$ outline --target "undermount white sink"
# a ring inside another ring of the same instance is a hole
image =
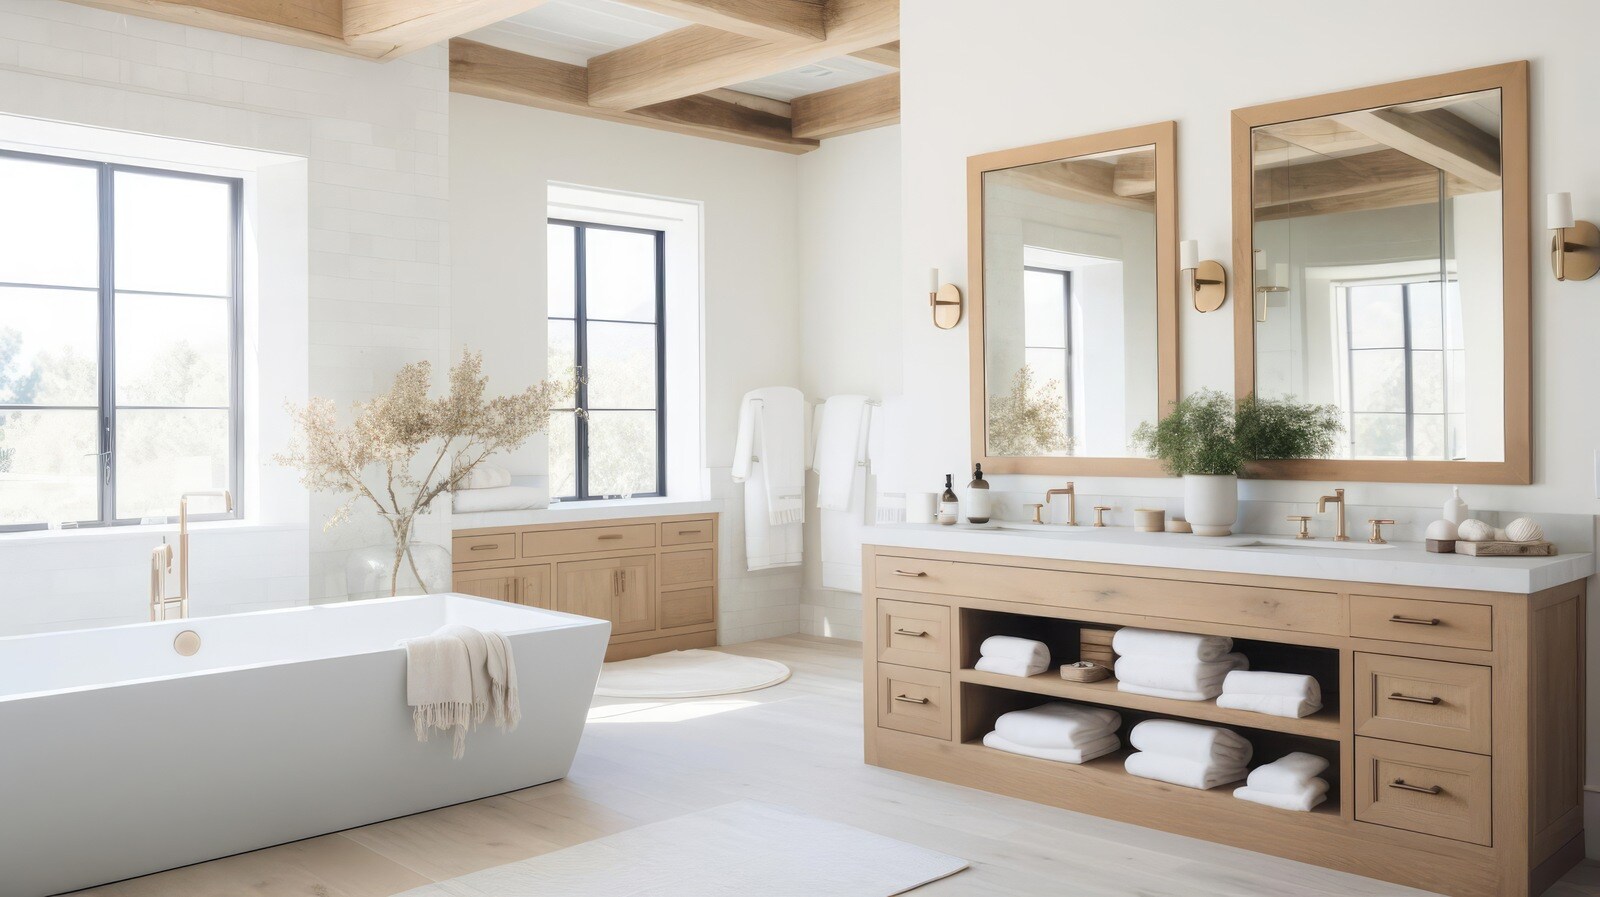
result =
[[[1073,534],[1091,531],[1093,527],[1084,525],[1070,526],[1063,524],[1039,524],[1028,522],[999,522],[992,525],[995,530],[1017,531],[1041,534]]]
[[[1388,550],[1395,546],[1388,544],[1373,544],[1363,541],[1359,542],[1355,541],[1339,542],[1327,539],[1300,540],[1291,538],[1281,539],[1259,538],[1225,547],[1240,549],[1310,549],[1352,551]]]

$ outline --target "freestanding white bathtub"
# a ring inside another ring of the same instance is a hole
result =
[[[453,594],[379,600],[0,639],[0,896],[41,897],[366,824],[551,781],[566,776],[578,746],[610,631],[605,621]],[[508,634],[517,666],[523,721],[511,735],[487,725],[468,736],[466,758],[453,761],[447,733],[417,743],[405,699],[405,653],[396,641],[426,634],[449,621]],[[202,646],[193,656],[180,656],[173,641],[185,629],[199,634]]]

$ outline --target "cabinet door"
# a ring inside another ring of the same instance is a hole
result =
[[[654,556],[636,556],[559,563],[556,575],[556,608],[562,611],[611,621],[613,635],[652,631],[655,627]]]
[[[519,578],[518,571],[510,568],[454,572],[452,591],[464,594],[511,602],[517,602]]]
[[[524,605],[554,610],[554,603],[551,591],[551,573],[550,564],[525,566],[517,568],[517,602]]]
[[[653,631],[656,627],[657,597],[653,580],[654,558],[628,558],[618,568],[618,595],[613,620],[613,634],[622,634]]]

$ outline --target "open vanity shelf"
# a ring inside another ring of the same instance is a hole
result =
[[[1539,894],[1582,856],[1583,580],[1530,594],[1434,589],[868,545],[864,555],[865,758],[876,765],[1441,892],[1472,897]],[[1120,691],[1114,678],[1085,684],[1061,679],[1058,666],[1078,660],[1081,629],[1126,626],[1229,636],[1255,669],[1308,674],[1322,686],[1324,709],[1306,718],[1290,719]],[[1124,770],[1130,728],[1148,718],[1182,719],[1231,728],[1253,743],[1256,766],[1300,750],[1328,758],[1329,799],[1309,813],[1286,811],[1233,798],[1234,784],[1202,791],[1133,776]],[[1013,754],[981,744],[1002,713],[1061,699],[1118,709],[1123,749],[1077,766]],[[1052,649],[1052,669],[1026,679],[975,670],[981,641],[994,634],[1039,639]]]

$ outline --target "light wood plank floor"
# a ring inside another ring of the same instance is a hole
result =
[[[531,789],[80,892],[101,897],[386,897],[423,884],[550,851],[647,823],[745,798],[775,803],[965,858],[973,868],[915,892],[922,895],[1075,895],[1079,897],[1333,897],[1337,895],[1424,895],[1421,891],[866,766],[861,762],[860,645],[798,636],[737,645],[724,650],[780,660],[795,670],[790,682],[759,692],[679,702],[598,699],[570,778]],[[1585,863],[1547,893],[1547,897],[1600,896],[1600,865]],[[780,884],[775,882],[770,895],[788,897]]]

